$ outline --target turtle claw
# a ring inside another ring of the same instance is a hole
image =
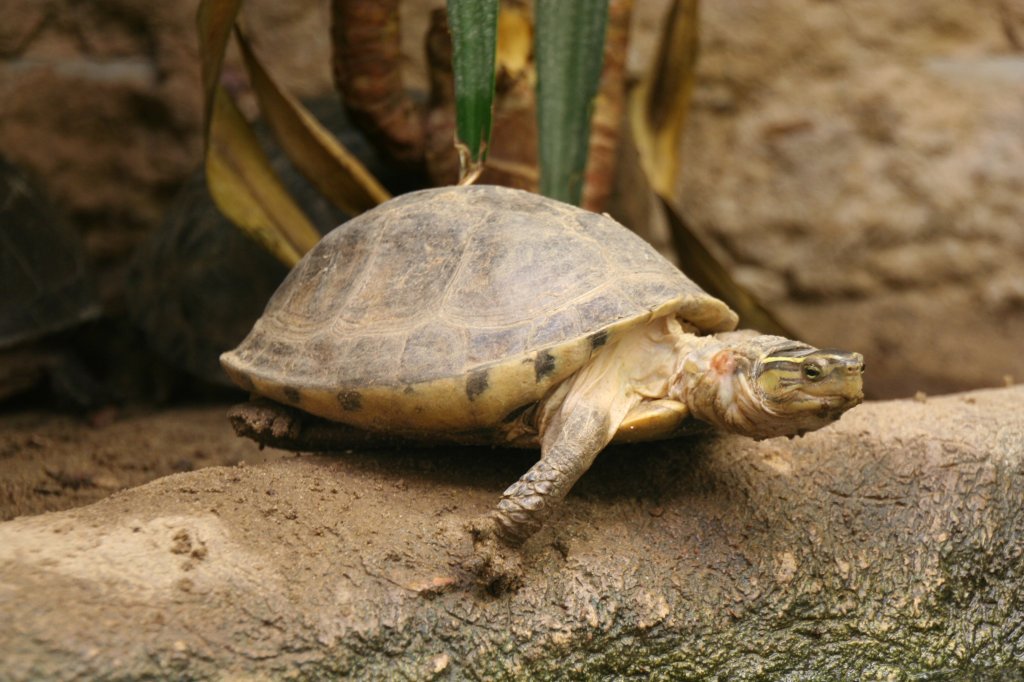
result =
[[[523,583],[523,569],[521,552],[516,548],[509,546],[502,536],[502,526],[493,513],[479,518],[470,523],[469,528],[474,543],[474,554],[467,567],[476,575],[491,594],[498,595],[517,590]]]

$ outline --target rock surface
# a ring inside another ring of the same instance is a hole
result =
[[[812,0],[728,0],[702,5],[702,53],[683,157],[682,202],[687,219],[720,246],[735,275],[765,298],[767,305],[810,342],[862,350],[872,373],[873,396],[912,395],[916,390],[939,393],[1000,384],[1004,375],[1024,376],[1024,356],[1019,351],[1024,334],[1024,180],[1024,14],[1017,0],[958,1],[837,3]]]
[[[1024,386],[930,399],[864,404],[830,427],[796,440],[751,441],[730,437],[615,449],[603,454],[550,524],[526,546],[526,585],[513,594],[489,595],[462,568],[472,550],[464,525],[491,507],[501,489],[529,466],[531,454],[472,449],[299,456],[255,466],[213,468],[173,475],[80,509],[0,523],[0,649],[4,679],[249,678],[543,679],[622,676],[658,679],[915,679],[1024,674]],[[209,448],[225,448],[232,439],[226,425],[209,435]]]

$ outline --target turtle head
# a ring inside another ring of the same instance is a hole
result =
[[[863,400],[863,356],[859,353],[828,349],[820,350],[802,343],[786,341],[778,347],[765,349],[753,364],[751,375],[755,395],[760,399],[766,411],[784,420],[789,419],[799,434],[826,425]]]
[[[781,337],[742,332],[728,332],[716,335],[716,340],[696,355],[690,368],[686,403],[693,415],[727,430],[758,438],[799,435],[826,426],[863,400],[863,379],[864,361],[861,354],[836,350],[820,350],[806,344]]]

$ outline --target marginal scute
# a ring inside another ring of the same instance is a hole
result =
[[[349,412],[361,410],[362,404],[362,397],[359,391],[355,390],[346,390],[338,392],[337,396],[338,402],[342,410]]]
[[[574,308],[569,307],[553,313],[546,318],[537,320],[533,325],[533,330],[529,343],[531,347],[543,347],[557,344],[568,338],[575,338],[583,332],[580,325],[579,316]]]
[[[336,341],[333,335],[324,339],[326,344],[335,344],[335,352],[339,354],[334,358],[325,358],[330,364],[325,366],[331,366],[335,363],[344,362],[346,367],[346,384],[362,384],[379,380],[381,359],[399,357],[408,346],[406,335],[401,333],[382,333],[364,336],[350,335]],[[309,369],[310,373],[315,375],[319,370],[314,366]]]
[[[527,352],[531,348],[530,337],[532,326],[528,321],[511,327],[477,329],[469,332],[469,337],[467,343],[467,358],[471,364],[489,361],[494,358],[511,357]]]
[[[636,305],[623,293],[610,286],[588,300],[581,301],[577,307],[583,329],[594,329],[606,324],[609,320],[618,321],[635,317],[637,312]]]
[[[414,384],[424,380],[449,376],[456,376],[463,372],[465,361],[465,335],[462,330],[442,320],[433,320],[412,330],[408,336],[394,366],[379,357],[377,361],[369,360],[366,366],[368,371],[376,372],[378,381],[390,383]],[[394,367],[394,375],[381,369],[390,365]]]
[[[237,372],[230,375],[232,379],[241,389],[252,392],[254,389],[254,385],[252,379],[246,374]]]
[[[554,372],[556,365],[556,357],[546,350],[543,350],[538,352],[534,361],[534,369],[536,380],[540,381]]]
[[[734,328],[737,316],[721,302],[708,295],[640,238],[611,219],[524,191],[488,186],[438,188],[404,195],[366,212],[333,230],[299,262],[269,302],[263,315],[239,347],[221,357],[224,367],[240,386],[269,397],[294,396],[286,387],[298,392],[303,410],[360,427],[412,434],[496,429],[513,411],[535,403],[587,363],[594,352],[624,332],[657,316],[679,314],[703,334]]]
[[[489,386],[488,371],[485,369],[472,371],[467,378],[466,385],[466,394],[470,401],[475,400],[480,395],[486,391]]]
[[[301,398],[299,390],[291,386],[286,386],[282,388],[282,392],[286,400],[293,405],[299,405]]]

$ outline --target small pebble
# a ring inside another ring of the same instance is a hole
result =
[[[448,666],[450,662],[450,657],[446,652],[434,657],[432,664],[432,671],[435,675],[444,671]]]

